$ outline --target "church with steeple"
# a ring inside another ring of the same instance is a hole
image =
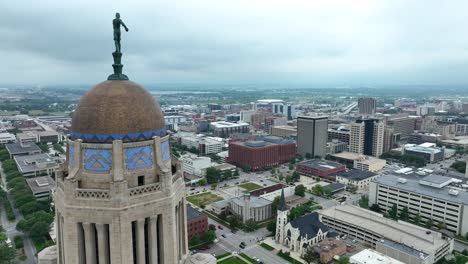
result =
[[[277,211],[277,221],[275,239],[276,242],[286,247],[291,251],[299,252],[302,255],[308,247],[320,242],[326,238],[329,233],[328,228],[320,221],[318,212],[313,212],[289,221],[289,212],[284,194],[284,190],[282,190]]]

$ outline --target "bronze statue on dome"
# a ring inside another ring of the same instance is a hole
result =
[[[120,14],[116,12],[116,16],[114,20],[113,21],[114,39],[116,49],[115,53],[120,53],[121,49],[121,45],[120,42],[121,38],[121,34],[120,27],[123,26],[126,32],[127,31],[128,33],[128,28],[120,18]]]

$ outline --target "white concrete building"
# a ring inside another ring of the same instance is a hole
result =
[[[221,152],[224,145],[222,141],[206,137],[182,137],[181,140],[181,144],[186,146],[189,148],[196,148],[199,152],[201,155],[205,155],[214,154]]]
[[[205,176],[206,174],[206,169],[210,167],[211,167],[211,159],[208,157],[201,157],[189,155],[188,155],[181,158],[182,165],[182,169],[184,173],[197,176]]]
[[[439,222],[444,224],[446,229],[456,234],[460,234],[465,235],[468,231],[468,192],[462,190],[458,187],[462,181],[457,179],[435,175],[430,175],[423,178],[405,175],[398,176],[388,175],[380,177],[370,184],[369,195],[369,205],[378,204],[383,211],[388,211],[395,203],[399,211],[404,207],[408,208],[410,220],[419,214],[423,223],[431,219],[436,226]]]
[[[405,264],[405,263],[397,260],[371,249],[365,249],[355,254],[350,257],[350,263],[355,264]]]
[[[14,134],[9,133],[5,132],[7,133],[0,133],[0,145],[9,144],[7,143],[12,143],[16,142],[16,138]]]
[[[440,233],[408,223],[399,221],[398,222],[384,217],[380,214],[356,206],[348,205],[340,205],[321,210],[320,213],[321,221],[329,228],[341,234],[367,244],[377,251],[391,257],[408,264],[430,264],[434,263],[452,251],[454,240]]]
[[[244,196],[232,198],[230,202],[230,209],[232,213],[240,217],[244,223],[251,219],[256,222],[260,222],[268,219],[272,217],[272,202],[260,197],[250,196],[249,194],[245,194]]]

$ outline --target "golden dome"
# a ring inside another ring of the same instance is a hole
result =
[[[94,142],[98,143],[109,142],[118,139],[128,142],[147,140],[158,134],[160,136],[165,134],[165,123],[163,115],[158,103],[154,99],[152,95],[139,85],[133,82],[126,80],[107,80],[95,86],[82,97],[72,117],[71,138],[74,140],[81,139],[85,142]]]

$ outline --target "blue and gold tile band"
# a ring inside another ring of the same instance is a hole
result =
[[[152,131],[134,133],[122,134],[91,134],[75,132],[71,132],[71,139],[74,140],[81,139],[85,142],[92,143],[110,143],[115,140],[121,140],[125,142],[134,142],[148,140],[152,139],[152,137],[157,136],[166,136],[166,128]]]

